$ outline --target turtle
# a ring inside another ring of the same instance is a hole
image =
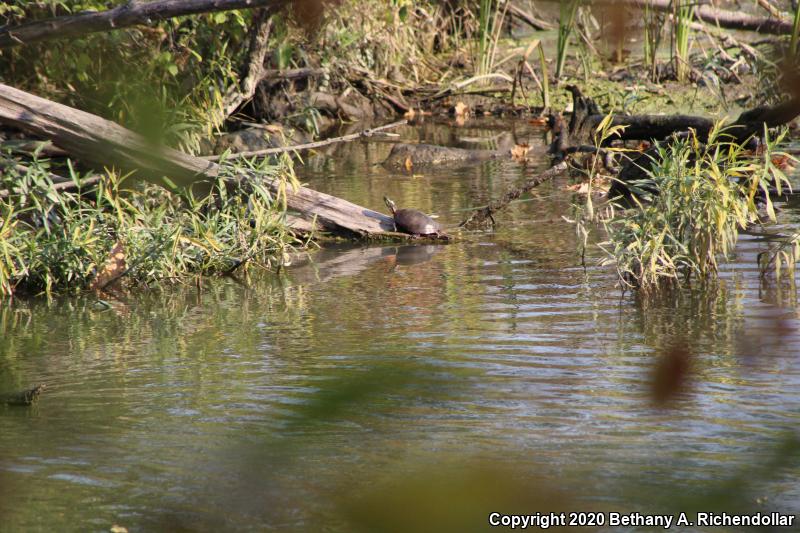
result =
[[[429,216],[418,210],[412,209],[396,209],[395,203],[384,195],[384,201],[391,212],[394,220],[396,230],[415,236],[426,236],[445,237],[446,235],[437,222]]]

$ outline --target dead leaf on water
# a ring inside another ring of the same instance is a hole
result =
[[[530,146],[526,143],[517,144],[512,148],[511,152],[512,158],[516,161],[521,162],[525,161],[527,154],[530,150]]]
[[[404,164],[405,168],[410,173],[413,169],[413,162],[410,156],[407,156]]]
[[[98,290],[103,288],[124,274],[127,268],[126,263],[126,255],[122,243],[118,240],[110,252],[105,263],[95,276],[89,286],[90,290]]]

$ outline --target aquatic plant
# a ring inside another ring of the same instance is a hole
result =
[[[508,4],[506,0],[480,0],[478,15],[477,47],[474,60],[476,75],[482,76],[492,73],[495,63],[498,44]]]
[[[769,250],[759,254],[758,259],[759,266],[762,278],[766,277],[772,269],[776,279],[780,280],[785,270],[789,279],[793,281],[797,262],[800,261],[800,233],[794,233],[786,237],[781,238],[777,241],[771,244]]]
[[[621,278],[626,285],[647,291],[693,278],[708,279],[717,273],[719,257],[726,257],[734,248],[740,230],[760,220],[759,201],[763,202],[763,208],[768,219],[774,221],[775,214],[770,195],[772,189],[779,194],[790,186],[786,175],[773,164],[772,158],[787,155],[774,151],[785,133],[766,143],[763,153],[753,154],[737,143],[728,141],[723,124],[718,123],[705,144],[693,134],[657,144],[646,178],[637,183],[626,183],[633,192],[633,208],[627,209],[618,203],[615,208],[620,214],[604,224],[610,240],[601,245],[617,268]]]
[[[691,31],[691,25],[694,14],[695,4],[693,0],[677,0],[673,5],[673,57],[675,64],[675,71],[678,81],[686,81],[690,72],[689,53],[689,39]]]
[[[59,189],[65,184],[54,184],[46,161],[35,161],[25,171],[15,170],[12,161],[0,180],[0,190],[12,192],[0,197],[0,296],[9,296],[17,292],[36,293],[72,292],[87,288],[109,258],[118,252],[124,255],[126,283],[148,283],[164,280],[178,281],[189,275],[224,273],[253,264],[269,267],[280,263],[296,240],[285,226],[283,201],[255,180],[246,185],[222,178],[213,186],[214,194],[197,196],[189,192],[172,192],[154,184],[137,183],[111,172],[92,186],[70,166],[70,177],[76,185],[72,190]],[[240,163],[265,175],[288,183],[295,179],[285,164],[260,163],[256,166]],[[243,168],[227,165],[228,172],[237,173]]]
[[[657,83],[657,65],[658,49],[661,43],[662,31],[664,21],[664,17],[658,12],[650,7],[649,4],[644,4],[644,31],[645,33],[643,41],[644,47],[644,56],[645,64],[649,65],[651,80]]]
[[[794,17],[792,34],[790,44],[790,50],[793,55],[796,56],[800,53],[800,49],[798,48],[798,44],[800,41],[800,4],[798,4],[796,8]]]
[[[565,0],[559,3],[560,10],[559,17],[557,51],[555,77],[557,80],[561,78],[566,58],[570,38],[574,29],[577,11],[581,0]]]

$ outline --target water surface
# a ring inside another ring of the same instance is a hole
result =
[[[398,530],[408,515],[463,505],[469,531],[483,529],[488,506],[483,497],[502,495],[517,512],[549,511],[559,505],[637,511],[666,509],[668,500],[688,495],[702,501],[723,480],[743,475],[742,503],[753,510],[796,512],[800,494],[796,460],[761,466],[787,454],[776,450],[800,423],[800,381],[798,315],[793,287],[759,279],[755,257],[768,246],[762,231],[744,235],[719,284],[660,301],[644,301],[619,289],[613,267],[600,265],[601,253],[594,248],[581,267],[574,228],[562,218],[579,198],[564,190],[567,180],[560,178],[500,214],[496,231],[472,232],[453,245],[377,246],[338,245],[298,259],[285,273],[138,292],[107,311],[90,298],[15,302],[0,308],[0,390],[16,390],[44,381],[49,388],[34,408],[0,408],[0,531],[106,531],[115,523],[133,530],[283,530],[330,531],[377,530],[359,502],[374,496],[386,506],[373,508],[384,530]],[[314,187],[381,211],[385,194],[401,205],[438,213],[444,225],[456,225],[469,207],[483,204],[548,166],[497,161],[439,168],[390,171],[379,165],[390,149],[390,138],[344,145],[307,159],[300,178]],[[527,124],[484,122],[479,129],[430,125],[398,131],[406,139],[469,147],[482,138],[495,145],[509,134],[543,152],[544,132]],[[662,354],[678,349],[689,352],[688,380],[668,405],[654,403],[651,384]],[[789,232],[800,211],[786,204],[772,233]],[[504,490],[519,489],[512,499]]]

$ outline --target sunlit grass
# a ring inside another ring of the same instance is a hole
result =
[[[784,155],[774,151],[774,147],[782,141],[783,135],[767,143],[763,154],[754,155],[739,144],[727,141],[724,129],[720,123],[711,133],[706,144],[693,135],[659,144],[644,182],[626,184],[633,192],[634,208],[626,210],[618,206],[622,214],[605,224],[610,240],[602,245],[615,264],[624,283],[648,291],[667,284],[679,284],[690,279],[707,279],[717,274],[719,258],[725,258],[734,250],[739,231],[760,220],[758,201],[762,201],[767,218],[774,222],[776,213],[769,196],[773,187],[779,194],[790,187],[787,177],[772,162],[772,157]]]
[[[214,194],[195,196],[189,192],[170,192],[154,184],[129,185],[123,178],[112,173],[96,185],[71,191],[55,190],[46,162],[36,161],[27,172],[7,171],[0,180],[0,188],[12,192],[6,197],[0,197],[0,297],[17,293],[37,293],[74,292],[87,288],[116,245],[122,245],[127,266],[124,276],[125,283],[150,283],[163,280],[178,281],[192,275],[223,273],[252,263],[267,267],[281,262],[295,240],[284,225],[282,200],[255,179],[243,185],[221,179],[214,186]],[[257,170],[261,175],[287,180],[292,177],[282,165],[262,164]],[[231,169],[231,173],[250,170],[243,168]],[[80,177],[73,173],[72,178],[79,181]]]

